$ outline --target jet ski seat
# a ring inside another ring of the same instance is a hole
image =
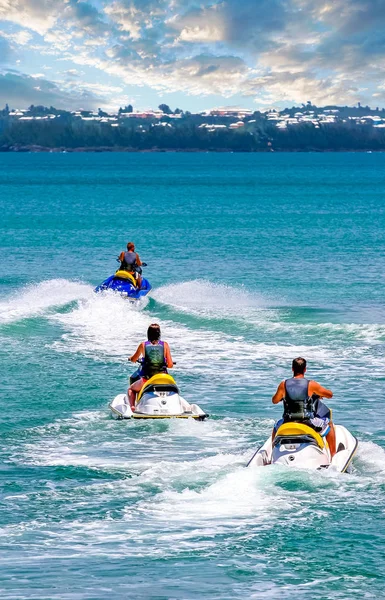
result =
[[[274,445],[280,443],[301,443],[302,440],[307,442],[312,441],[320,448],[322,449],[326,446],[324,440],[319,433],[309,426],[305,424],[296,422],[289,422],[287,423],[283,423],[278,429],[274,441]]]
[[[123,270],[119,270],[115,272],[114,277],[115,278],[121,279],[128,280],[136,287],[137,286],[137,282],[133,274],[127,271]]]
[[[137,397],[136,403],[138,403],[145,392],[155,391],[156,392],[174,392],[179,394],[179,390],[175,381],[172,376],[165,373],[159,373],[150,378],[145,384],[142,388]]]

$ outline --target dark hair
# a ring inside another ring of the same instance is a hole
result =
[[[151,342],[159,340],[161,336],[161,332],[159,324],[154,323],[156,324],[152,324],[148,327],[147,334],[148,340]]]
[[[299,357],[294,359],[292,363],[292,367],[294,375],[296,375],[303,374],[305,371],[307,363],[305,359],[301,357]]]
[[[130,242],[128,242],[127,245],[127,249],[128,251],[132,251],[136,248],[135,247],[134,243]]]

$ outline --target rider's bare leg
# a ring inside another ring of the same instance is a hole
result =
[[[336,452],[336,440],[334,424],[331,422],[329,423],[330,429],[326,437],[329,447],[332,459]]]
[[[142,388],[144,384],[144,380],[142,378],[132,384],[131,385],[128,389],[127,395],[128,395],[130,406],[133,411],[135,410],[135,403],[137,394],[139,393]]]

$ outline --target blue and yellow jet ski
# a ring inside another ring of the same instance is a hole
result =
[[[142,278],[141,286],[139,289],[134,274],[123,270],[118,270],[115,274],[111,276],[95,288],[94,292],[99,293],[108,290],[112,290],[133,301],[138,300],[147,295],[151,289],[151,285],[147,279]]]

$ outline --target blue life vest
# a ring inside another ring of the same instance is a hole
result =
[[[284,405],[284,414],[283,416],[284,422],[292,421],[301,422],[306,422],[315,417],[315,400],[309,396],[308,390],[309,386],[309,381],[302,377],[293,377],[285,381],[285,396],[283,401]]]

